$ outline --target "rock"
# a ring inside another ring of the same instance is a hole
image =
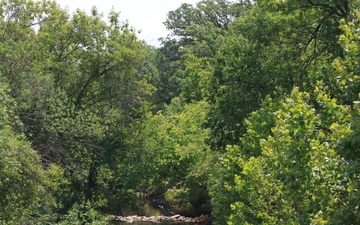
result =
[[[148,217],[144,216],[137,216],[137,215],[122,217],[124,216],[114,216],[116,215],[111,216],[109,220],[111,220],[122,221],[131,223],[135,221],[153,222],[155,223],[163,221],[180,223],[185,222],[190,223],[203,222],[207,221],[209,217],[205,215],[205,216],[196,217],[196,218],[182,216],[178,214],[171,216],[152,216]]]

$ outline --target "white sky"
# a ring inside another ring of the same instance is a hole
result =
[[[72,12],[79,8],[89,13],[92,7],[96,6],[102,14],[103,12],[105,19],[113,6],[116,11],[120,11],[120,20],[123,21],[128,20],[129,24],[137,30],[142,30],[138,37],[144,40],[150,45],[159,46],[158,38],[164,37],[169,33],[163,24],[167,17],[167,13],[180,7],[182,3],[186,3],[195,4],[201,0],[56,0],[59,5],[63,8],[68,7],[69,11]]]

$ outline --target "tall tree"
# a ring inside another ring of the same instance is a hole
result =
[[[16,102],[10,97],[7,85],[1,82],[0,85],[0,172],[0,193],[2,197],[0,199],[0,223],[5,224],[15,224],[31,222],[46,222],[46,220],[41,220],[41,214],[49,213],[54,205],[54,200],[51,195],[46,191],[52,192],[48,185],[50,181],[46,176],[45,172],[42,167],[40,159],[36,152],[31,148],[31,144],[26,139],[25,135],[21,132],[22,124],[12,109],[16,108]]]
[[[159,84],[158,91],[162,91],[162,96],[167,96],[166,103],[170,102],[171,98],[181,95],[189,102],[193,100],[200,100],[206,97],[205,91],[198,91],[198,89],[203,89],[204,84],[199,77],[204,77],[206,82],[208,75],[204,75],[212,72],[213,59],[221,42],[222,37],[226,35],[230,24],[240,15],[245,14],[247,10],[252,5],[247,1],[240,1],[235,3],[224,0],[211,1],[205,0],[200,2],[195,6],[188,4],[183,4],[177,9],[168,13],[168,17],[164,25],[173,33],[163,40],[163,45],[159,50],[159,58],[161,60],[158,66],[162,83]],[[192,64],[194,60],[196,65]]]
[[[266,95],[271,94],[276,90],[282,92],[289,93],[295,85],[302,90],[312,90],[317,80],[323,80],[330,88],[335,81],[332,69],[327,66],[337,57],[341,57],[343,53],[341,48],[336,39],[340,33],[339,24],[339,19],[351,17],[350,11],[354,4],[347,1],[322,2],[302,1],[269,1],[258,1],[250,11],[230,26],[230,31],[218,52],[214,75],[210,99],[212,108],[208,123],[212,130],[211,145],[215,148],[223,148],[228,144],[239,144],[239,138],[244,132],[243,120],[253,111],[257,109]]]
[[[357,224],[359,220],[358,206],[359,182],[359,173],[358,169],[359,159],[358,137],[359,109],[357,98],[359,91],[358,86],[357,55],[353,53],[357,48],[359,40],[356,38],[359,14],[350,22],[342,18],[341,25],[344,34],[340,36],[340,43],[344,50],[344,58],[338,58],[332,63],[336,70],[337,80],[331,85],[318,82],[312,93],[301,92],[295,87],[289,96],[274,93],[273,98],[268,96],[262,103],[262,107],[256,111],[252,112],[250,117],[246,120],[246,133],[240,138],[241,146],[228,146],[225,156],[221,163],[219,174],[222,180],[221,184],[213,185],[212,193],[214,204],[214,214],[218,219],[217,224]],[[342,90],[342,94],[332,93],[339,101],[325,91]],[[352,96],[352,102],[346,104]]]
[[[40,156],[45,167],[55,163],[65,169],[65,174],[71,182],[72,187],[60,204],[69,209],[74,202],[89,202],[103,204],[106,194],[120,184],[108,185],[122,180],[105,176],[106,173],[115,174],[124,153],[129,150],[131,133],[136,120],[141,119],[146,96],[151,93],[151,86],[148,85],[141,65],[147,53],[146,45],[137,39],[135,32],[128,24],[120,21],[118,12],[111,11],[107,23],[94,7],[90,15],[80,10],[71,15],[54,2],[46,1],[34,2],[30,0],[18,1],[0,1],[2,6],[0,25],[3,39],[0,50],[0,56],[3,62],[0,66],[2,80],[9,83],[12,95],[18,103],[16,111],[24,124],[24,133]]]

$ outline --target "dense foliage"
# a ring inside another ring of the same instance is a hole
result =
[[[203,0],[196,5],[184,4],[169,13],[165,25],[172,33],[161,39],[161,47],[155,48],[138,39],[130,25],[121,21],[118,12],[111,10],[106,20],[94,7],[89,15],[80,9],[71,14],[52,1],[2,0],[0,4],[0,184],[0,224],[106,224],[106,214],[120,214],[124,208],[139,206],[150,199],[168,212],[192,215],[213,214],[214,224],[360,224],[360,180],[360,75],[359,55],[360,43],[360,3],[356,0],[290,0],[286,1],[270,0],[253,1]]]

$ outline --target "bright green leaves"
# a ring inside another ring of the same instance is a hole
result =
[[[179,158],[179,163],[183,164],[181,170],[191,168],[202,156],[206,147],[203,140],[207,137],[207,130],[203,130],[202,123],[207,111],[207,104],[203,102],[186,105],[184,106],[179,99],[174,99],[171,105],[166,108],[164,115],[160,112],[149,119],[148,123],[152,124],[151,126],[147,126],[146,130],[151,129],[152,131],[147,135],[153,135],[153,139],[147,138],[146,140],[152,141],[150,140],[157,141],[154,143],[148,142],[149,150],[154,151],[155,154],[164,155],[158,159],[165,163]],[[160,167],[167,168],[159,165]]]
[[[309,63],[308,71],[303,70],[310,75],[307,82],[315,89],[311,92],[302,92],[304,82],[296,83],[301,88],[293,88],[291,93],[287,96],[282,93],[289,88],[285,86],[275,89],[274,97],[266,97],[260,109],[255,111],[245,120],[246,130],[240,139],[240,146],[228,147],[219,175],[222,179],[222,186],[215,186],[211,193],[214,201],[214,214],[218,219],[218,224],[299,224],[359,224],[358,198],[360,177],[358,173],[359,159],[359,121],[357,65],[358,61],[357,18],[352,22],[341,22],[344,33],[340,38],[340,43],[344,49],[344,57],[335,59],[333,66],[336,70],[338,77],[327,77],[324,75],[334,75],[326,67],[332,57],[326,54],[316,59],[323,69],[312,67]],[[218,103],[227,103],[218,108],[218,113],[232,100],[229,93],[236,93],[231,90],[240,90],[240,85],[225,81],[230,81],[246,72],[246,66],[232,66],[230,59],[240,63],[251,57],[242,53],[259,43],[252,43],[242,35],[243,42],[228,38],[225,42],[237,47],[232,49],[227,44],[224,48],[232,51],[224,51],[218,62],[222,67],[214,68],[219,75],[221,88],[227,91],[216,97]],[[295,62],[311,57],[315,48],[320,49],[331,43],[317,36],[318,40],[311,40],[306,50]],[[319,25],[319,30],[327,30],[335,36],[336,30],[326,18]],[[271,54],[262,59],[261,68],[265,71],[275,65],[271,63]],[[328,5],[336,8],[333,12],[335,17],[342,17],[341,10],[348,5],[346,1],[336,6]],[[273,43],[266,37],[258,40],[265,44],[268,40],[270,45],[265,45],[260,55]],[[289,11],[297,9],[296,8],[286,8],[277,16],[284,16]],[[277,7],[268,9],[276,11],[286,3],[278,2]],[[325,78],[323,82],[315,82],[313,76]],[[318,12],[314,11],[309,18],[316,17]],[[294,72],[286,66],[281,70]],[[326,5],[317,1],[318,8]],[[266,7],[275,6],[268,1]],[[273,69],[268,72],[275,71],[281,75],[281,71]],[[276,44],[270,48],[276,51]],[[274,30],[281,33],[287,30]],[[253,76],[243,77],[251,80]],[[339,53],[333,50],[333,56]],[[287,43],[281,47],[286,49]],[[320,45],[314,46],[315,42]],[[242,27],[240,22],[238,28]],[[257,71],[253,69],[249,72]]]
[[[211,168],[209,152],[204,140],[208,137],[208,130],[204,129],[202,125],[207,112],[208,105],[204,102],[186,104],[178,98],[175,98],[170,105],[165,108],[164,112],[159,112],[155,115],[150,115],[143,125],[142,136],[144,141],[142,154],[145,172],[155,193],[159,195],[164,195],[171,204],[177,205],[183,208],[188,208],[192,205],[195,206],[207,196],[206,185],[209,169]]]
[[[268,160],[269,165],[276,163],[268,172],[272,174],[276,180],[281,181],[285,187],[282,191],[284,194],[285,201],[289,201],[287,206],[294,204],[294,209],[296,212],[296,217],[294,214],[294,221],[301,223],[307,220],[306,212],[308,212],[309,202],[307,202],[309,191],[316,187],[311,185],[311,171],[313,167],[311,164],[316,157],[312,158],[312,154],[323,149],[319,145],[317,125],[319,121],[314,109],[310,107],[306,102],[308,98],[302,93],[294,90],[291,96],[285,100],[280,109],[274,112],[275,120],[275,125],[272,129],[272,135],[261,142],[264,158]]]
[[[136,36],[132,30],[128,28],[128,24],[119,24],[119,22],[109,25],[103,20],[102,16],[95,13],[92,17],[83,12],[78,11],[70,17],[67,13],[62,11],[58,15],[53,17],[40,28],[39,35],[41,40],[44,58],[47,58],[46,63],[42,65],[42,69],[48,71],[53,76],[55,88],[60,88],[66,91],[69,98],[73,101],[77,108],[82,108],[89,104],[92,105],[96,104],[104,107],[105,102],[110,102],[107,104],[120,104],[114,100],[122,96],[124,91],[126,92],[130,86],[137,87],[133,82],[136,72],[135,66],[142,61],[146,53],[145,48],[141,42],[137,40]],[[118,15],[114,13],[111,17]]]
[[[344,49],[346,53],[344,58],[339,57],[333,62],[333,66],[337,72],[338,75],[337,80],[338,84],[337,85],[340,90],[338,91],[339,99],[347,104],[351,104],[358,99],[359,89],[359,77],[360,73],[359,56],[358,52],[359,46],[360,37],[358,28],[360,19],[360,13],[357,12],[353,21],[341,20],[341,28],[343,33],[340,37],[340,43]]]
[[[190,100],[195,101],[199,101],[206,98],[209,94],[210,78],[212,74],[213,70],[209,59],[205,57],[201,58],[197,57],[190,53],[186,55],[185,64],[186,70],[185,68],[186,77],[182,83],[181,91],[181,96],[190,101]]]
[[[343,152],[355,150],[346,143],[349,136],[354,137],[354,132],[351,124],[356,122],[349,107],[339,105],[323,91],[318,89],[314,92],[317,103],[316,109],[311,103],[310,94],[294,89],[289,97],[277,100],[267,99],[260,110],[252,114],[247,123],[248,128],[245,137],[241,139],[242,147],[230,148],[224,161],[228,167],[224,172],[224,190],[228,197],[222,197],[222,203],[230,203],[231,213],[226,216],[226,211],[216,211],[222,219],[228,218],[229,224],[321,224],[355,223],[358,219],[354,203],[354,196],[358,191],[358,185],[354,181],[359,179],[354,167],[359,162],[342,158]],[[344,212],[354,211],[344,218]],[[251,156],[254,152],[258,153],[255,158]]]

